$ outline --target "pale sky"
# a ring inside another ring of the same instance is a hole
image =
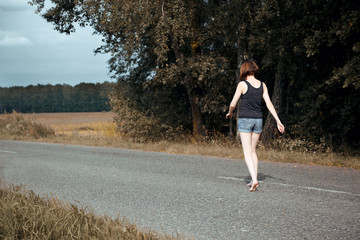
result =
[[[94,55],[94,50],[101,45],[101,37],[96,35],[92,35],[92,29],[77,28],[76,32],[70,35],[61,34],[55,30],[53,25],[35,13],[35,7],[31,6],[27,3],[30,0],[0,0],[0,87],[23,86],[42,84],[66,84],[75,85],[82,82],[91,83],[101,83],[105,81],[115,81],[108,76],[107,60],[110,56],[101,54]]]

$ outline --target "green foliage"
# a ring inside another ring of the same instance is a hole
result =
[[[118,130],[127,137],[134,141],[140,142],[157,141],[166,139],[170,140],[175,138],[179,132],[178,130],[183,126],[189,125],[189,121],[191,122],[190,116],[185,116],[182,114],[186,113],[187,103],[184,99],[181,89],[176,89],[179,91],[175,91],[171,88],[167,88],[161,84],[156,87],[141,88],[142,84],[136,88],[134,86],[130,87],[128,83],[124,82],[119,82],[113,93],[110,96],[110,104],[112,108],[112,111],[116,113],[115,121],[117,124]],[[170,110],[172,114],[168,114]]]
[[[154,140],[152,128],[164,133],[181,125],[193,130],[194,136],[204,134],[210,129],[229,131],[224,116],[237,84],[235,76],[239,63],[248,57],[256,59],[261,70],[257,77],[266,83],[272,96],[272,100],[287,130],[287,138],[303,139],[337,149],[350,145],[354,150],[360,146],[360,136],[356,135],[359,120],[360,56],[360,2],[355,0],[344,1],[338,0],[302,0],[298,1],[278,0],[247,1],[243,0],[205,1],[166,0],[152,1],[99,0],[83,1],[51,1],[55,4],[49,9],[44,8],[44,0],[32,0],[33,4],[39,7],[39,12],[61,32],[70,33],[74,31],[75,21],[82,26],[91,25],[96,33],[102,35],[104,44],[95,51],[109,53],[113,56],[109,60],[110,71],[114,78],[118,79],[118,88],[125,87],[127,91],[115,91],[112,97],[112,107],[118,114],[118,124],[137,123],[121,129],[127,133],[139,131],[134,135],[151,135],[148,140]],[[270,140],[274,134],[272,121],[266,121],[265,133],[270,133]],[[136,122],[133,116],[137,116],[142,122]]]
[[[113,111],[117,114],[114,119],[117,123],[118,130],[126,136],[135,141],[143,142],[146,141],[158,140],[164,137],[164,133],[171,127],[161,123],[159,119],[152,115],[148,112],[144,112],[137,110],[136,106],[132,100],[128,98],[124,97],[120,94],[113,94],[110,98],[110,102],[112,106]]]
[[[307,56],[306,63],[303,67],[304,71],[301,81],[293,84],[293,91],[299,94],[292,94],[293,111],[289,117],[290,127],[290,133],[295,137],[301,137],[317,143],[324,142],[328,146],[338,151],[342,151],[349,147],[357,150],[360,145],[360,137],[356,135],[357,129],[356,122],[360,122],[359,93],[359,83],[360,69],[359,52],[357,48],[360,36],[360,5],[358,1],[337,1],[319,1],[310,5],[309,14],[304,16],[304,23],[309,22],[314,23],[306,28],[308,33],[304,39],[303,54]]]

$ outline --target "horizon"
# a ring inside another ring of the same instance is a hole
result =
[[[75,85],[82,82],[95,83],[108,82],[116,81],[108,75],[109,71],[107,63],[109,55],[105,54],[98,54],[94,55],[94,50],[102,45],[101,36],[93,34],[93,29],[88,27],[86,28],[77,27],[76,32],[70,35],[62,34],[54,30],[54,26],[48,22],[39,15],[35,13],[36,8],[28,4],[28,0],[0,0],[0,7],[0,87],[23,86],[35,85],[39,84],[46,85],[66,84]]]
[[[117,83],[114,81],[104,81],[102,82],[80,82],[75,84],[61,83],[52,84],[48,83],[44,84],[40,83],[25,85],[27,86],[20,85],[16,85],[8,86],[4,87],[0,85],[0,88],[4,89],[5,88],[15,88],[20,87],[25,88],[29,87],[46,86],[58,86],[56,85],[64,86],[68,86],[75,87],[82,84],[92,84],[96,85],[99,84],[101,85],[106,83],[115,84]]]

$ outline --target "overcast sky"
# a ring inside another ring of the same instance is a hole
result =
[[[92,35],[92,29],[77,28],[77,30],[74,34],[68,35],[57,32],[52,25],[35,13],[35,8],[26,3],[30,0],[0,0],[0,87],[23,86],[42,84],[66,84],[75,85],[82,82],[91,83],[101,83],[105,81],[113,81],[108,75],[107,60],[109,56],[101,54],[94,55],[94,50],[102,44],[100,36]]]

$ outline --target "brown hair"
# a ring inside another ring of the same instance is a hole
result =
[[[260,70],[259,69],[259,68],[253,60],[247,60],[241,65],[240,70],[240,79],[246,79],[248,75],[253,75]]]

